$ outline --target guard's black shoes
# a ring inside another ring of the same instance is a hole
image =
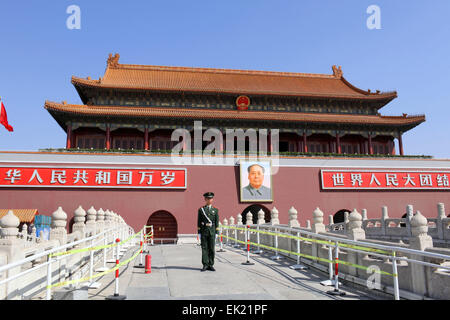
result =
[[[205,266],[203,266],[203,269],[202,267],[201,272],[203,272],[209,269]]]
[[[210,266],[209,269],[211,271],[216,271],[214,267],[212,266]]]

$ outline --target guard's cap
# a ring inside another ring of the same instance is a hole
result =
[[[207,192],[202,195],[206,198],[213,198],[214,197],[214,193],[212,192]]]

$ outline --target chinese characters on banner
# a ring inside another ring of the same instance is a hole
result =
[[[165,188],[186,189],[186,169],[172,169],[160,168],[156,169],[148,168],[143,169],[129,168],[62,168],[40,167],[0,167],[0,187],[9,187],[13,186],[22,187],[57,187],[124,188]]]
[[[435,171],[432,172],[428,171],[369,171],[329,170],[321,170],[321,177],[322,189],[387,189],[394,190],[399,189],[406,190],[427,190],[431,189],[438,190],[450,190],[450,171],[443,172]]]

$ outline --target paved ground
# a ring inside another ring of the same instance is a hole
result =
[[[200,272],[201,266],[201,247],[193,243],[182,245],[158,245],[149,248],[152,259],[152,270],[151,274],[145,274],[144,268],[139,268],[140,256],[120,269],[119,295],[126,295],[128,300],[181,300],[185,299],[230,300],[326,300],[335,299],[358,300],[375,299],[364,292],[340,285],[340,289],[346,292],[346,297],[335,297],[325,293],[333,288],[320,285],[320,281],[328,279],[325,274],[310,270],[294,270],[288,267],[295,262],[286,258],[276,261],[269,259],[274,254],[269,252],[258,255],[251,254],[251,261],[255,265],[242,265],[246,260],[246,253],[242,250],[225,247],[226,252],[216,252],[215,272],[210,271]],[[114,273],[110,273],[95,280],[101,284],[100,289],[89,289],[88,294],[90,300],[102,300],[114,294]],[[120,260],[128,259],[135,251],[136,247],[130,249]]]

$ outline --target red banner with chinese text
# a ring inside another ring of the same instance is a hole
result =
[[[321,177],[322,189],[361,189],[416,190],[450,190],[450,171],[376,171],[354,170],[321,170]]]
[[[95,168],[89,167],[83,168],[67,167],[23,167],[0,167],[0,187],[56,187],[89,188],[159,188],[182,189],[186,189],[186,169],[152,168]]]

